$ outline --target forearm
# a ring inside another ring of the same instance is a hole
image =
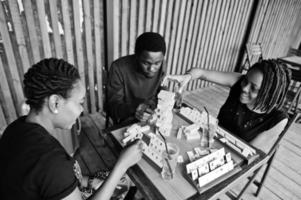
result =
[[[111,197],[117,185],[124,174],[126,173],[127,167],[123,166],[122,163],[118,162],[117,162],[115,166],[111,172],[109,176],[101,186],[89,199],[94,200],[109,200]]]
[[[210,70],[206,70],[198,68],[192,68],[187,72],[187,76],[189,75],[191,76],[191,80],[198,79],[199,79],[215,83],[222,85],[231,87],[242,75],[240,73],[230,72],[223,72]]]

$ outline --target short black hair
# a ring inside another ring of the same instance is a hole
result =
[[[135,46],[135,54],[139,56],[144,50],[154,52],[162,52],[164,56],[166,52],[166,46],[164,38],[159,34],[154,32],[146,32],[142,34],[137,38]]]
[[[26,102],[30,107],[36,111],[40,111],[44,103],[45,98],[53,94],[57,94],[62,96],[64,98],[69,98],[70,92],[73,88],[73,84],[81,78],[78,71],[74,66],[67,62],[62,59],[51,58],[47,58],[42,60],[34,65],[25,73],[23,82],[24,84],[24,93],[26,98]]]
[[[277,60],[273,59],[264,60],[254,64],[249,70],[249,71],[257,69],[263,73],[263,79],[262,84],[255,102],[255,108],[268,112],[275,108],[280,110],[283,106],[288,89],[290,84],[291,78],[291,71],[286,64],[282,63]]]

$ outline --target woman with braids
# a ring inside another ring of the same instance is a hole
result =
[[[266,152],[270,149],[280,133],[284,128],[288,120],[286,113],[281,110],[290,81],[291,74],[288,68],[283,64],[275,60],[265,60],[255,64],[251,67],[246,75],[232,72],[222,72],[205,70],[198,68],[194,68],[190,70],[184,75],[173,75],[166,76],[164,82],[168,79],[175,80],[180,83],[180,91],[184,90],[183,89],[190,80],[200,79],[216,83],[221,85],[230,87],[230,93],[225,103],[221,108],[218,115],[219,125],[223,127],[248,142]]]
[[[70,129],[83,110],[83,105],[85,97],[85,89],[80,79],[79,73],[75,67],[63,60],[52,58],[45,59],[32,66],[24,76],[24,92],[27,99],[26,103],[30,105],[30,111],[28,115],[19,118],[8,126],[4,132],[0,140],[0,199],[4,200],[9,199],[20,199],[24,200],[45,199],[70,199],[75,200],[83,198],[79,188],[88,184],[82,176],[78,163],[71,157],[68,154],[60,144],[50,133],[54,132],[56,128],[65,129]],[[104,200],[110,198],[117,184],[127,169],[139,161],[142,155],[141,146],[141,142],[136,142],[123,151],[116,164],[108,177],[91,198]]]

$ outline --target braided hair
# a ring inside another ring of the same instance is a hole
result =
[[[285,97],[288,90],[291,78],[291,72],[289,68],[285,64],[278,61],[274,59],[264,60],[255,64],[249,69],[252,70],[256,69],[263,73],[263,79],[262,84],[255,102],[254,108],[262,110],[268,113],[273,109],[281,109],[284,103]]]
[[[25,73],[23,82],[24,84],[24,89],[25,97],[27,98],[26,103],[30,105],[31,109],[38,111],[40,111],[44,103],[45,98],[53,94],[57,94],[62,96],[64,98],[69,98],[70,92],[73,88],[73,84],[80,79],[79,73],[77,69],[72,65],[65,61],[61,59],[51,58],[47,58],[49,59],[44,59],[39,62],[35,64]]]

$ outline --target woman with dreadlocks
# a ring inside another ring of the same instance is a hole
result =
[[[246,75],[233,72],[222,72],[205,70],[198,68],[194,68],[190,70],[184,75],[173,75],[166,76],[164,82],[168,79],[175,80],[180,83],[180,93],[190,80],[200,79],[216,83],[221,85],[230,87],[230,93],[225,103],[221,108],[218,115],[219,125],[223,127],[248,142],[266,152],[268,152],[287,122],[288,118],[285,112],[281,111],[288,88],[290,82],[291,74],[288,68],[283,64],[275,60],[265,60],[255,64],[251,67]]]

